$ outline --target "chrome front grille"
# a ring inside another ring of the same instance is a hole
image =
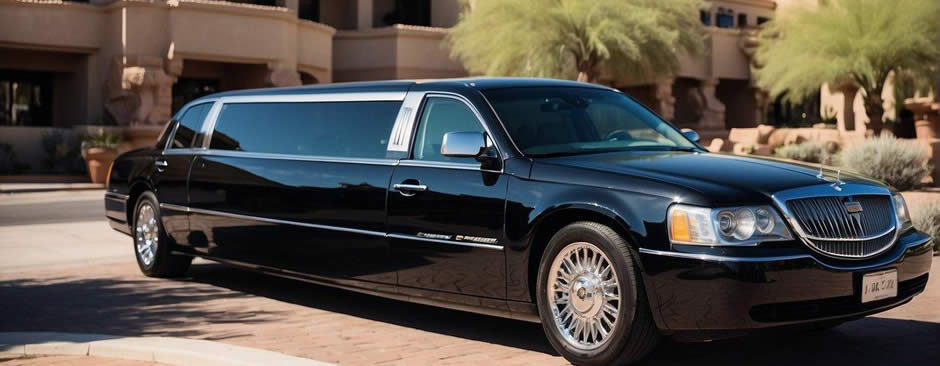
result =
[[[809,245],[818,251],[837,257],[856,258],[865,258],[879,253],[887,249],[894,241],[895,221],[892,202],[890,195],[862,195],[828,196],[794,199],[786,201],[787,208],[792,214],[804,237]]]

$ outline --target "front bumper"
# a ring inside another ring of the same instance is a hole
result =
[[[925,289],[932,260],[932,240],[928,235],[911,230],[901,237],[890,250],[871,260],[850,262],[829,260],[807,252],[770,256],[712,255],[701,252],[640,250],[644,281],[658,326],[667,333],[679,333],[689,331],[720,333],[724,331],[736,332],[829,320],[854,318],[886,310],[905,303]],[[861,279],[864,274],[893,268],[898,271],[898,296],[862,304],[860,295]]]

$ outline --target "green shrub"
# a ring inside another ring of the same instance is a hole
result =
[[[781,146],[775,149],[774,154],[775,156],[788,159],[796,160],[813,163],[827,163],[831,155],[828,150],[825,142],[814,141],[804,142],[804,143]]]
[[[99,129],[97,133],[85,135],[82,140],[81,147],[83,151],[93,148],[101,148],[114,151],[117,149],[121,141],[121,136],[119,135],[107,133],[103,129]]]
[[[935,240],[940,240],[940,202],[936,201],[932,201],[927,203],[913,205],[910,207],[912,220],[915,228],[935,238]],[[935,241],[934,248],[934,255],[940,255],[940,244]]]
[[[924,178],[930,174],[930,168],[925,148],[918,143],[900,140],[892,136],[882,136],[877,138],[867,139],[860,143],[850,146],[843,150],[840,160],[843,167],[854,172],[882,181],[899,190],[909,190],[919,185]]]

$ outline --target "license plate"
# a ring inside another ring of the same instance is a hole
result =
[[[866,274],[862,278],[862,289],[861,302],[865,303],[898,296],[897,295],[897,271],[893,269],[884,271]]]

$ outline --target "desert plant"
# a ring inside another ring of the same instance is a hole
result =
[[[921,144],[898,139],[892,136],[882,136],[865,140],[858,144],[852,145],[842,151],[840,160],[843,167],[847,169],[872,178],[880,180],[900,190],[909,190],[919,185],[924,178],[931,173],[931,168],[928,164],[928,157],[925,149]]]
[[[891,72],[917,75],[928,77],[935,72],[940,53],[940,22],[936,21],[940,15],[940,1],[925,0],[886,1],[882,0],[831,0],[815,2],[781,13],[774,19],[764,24],[756,56],[759,67],[755,72],[758,86],[769,91],[773,98],[782,95],[795,102],[819,91],[822,83],[828,83],[834,88],[862,89],[865,106],[872,130],[879,134],[884,113],[882,94],[886,79]]]
[[[814,141],[810,141],[797,144],[793,144],[777,147],[773,154],[778,157],[813,163],[828,163],[830,156],[826,142]]]
[[[81,148],[83,152],[93,148],[100,148],[112,151],[116,151],[121,141],[121,136],[119,135],[107,133],[102,129],[100,129],[95,133],[86,134],[82,139]]]
[[[526,76],[576,78],[581,81],[596,82],[599,75],[622,77],[672,75],[679,69],[679,55],[683,53],[698,54],[703,48],[702,35],[703,31],[699,16],[702,0],[475,0],[464,0],[464,9],[459,22],[450,32],[446,41],[451,50],[452,57],[460,61],[471,73],[498,76]]]
[[[921,231],[930,235],[940,241],[940,202],[936,201],[929,201],[931,202],[915,204],[910,207],[911,211],[911,216],[914,227]],[[934,255],[940,255],[940,245],[934,244]]]

